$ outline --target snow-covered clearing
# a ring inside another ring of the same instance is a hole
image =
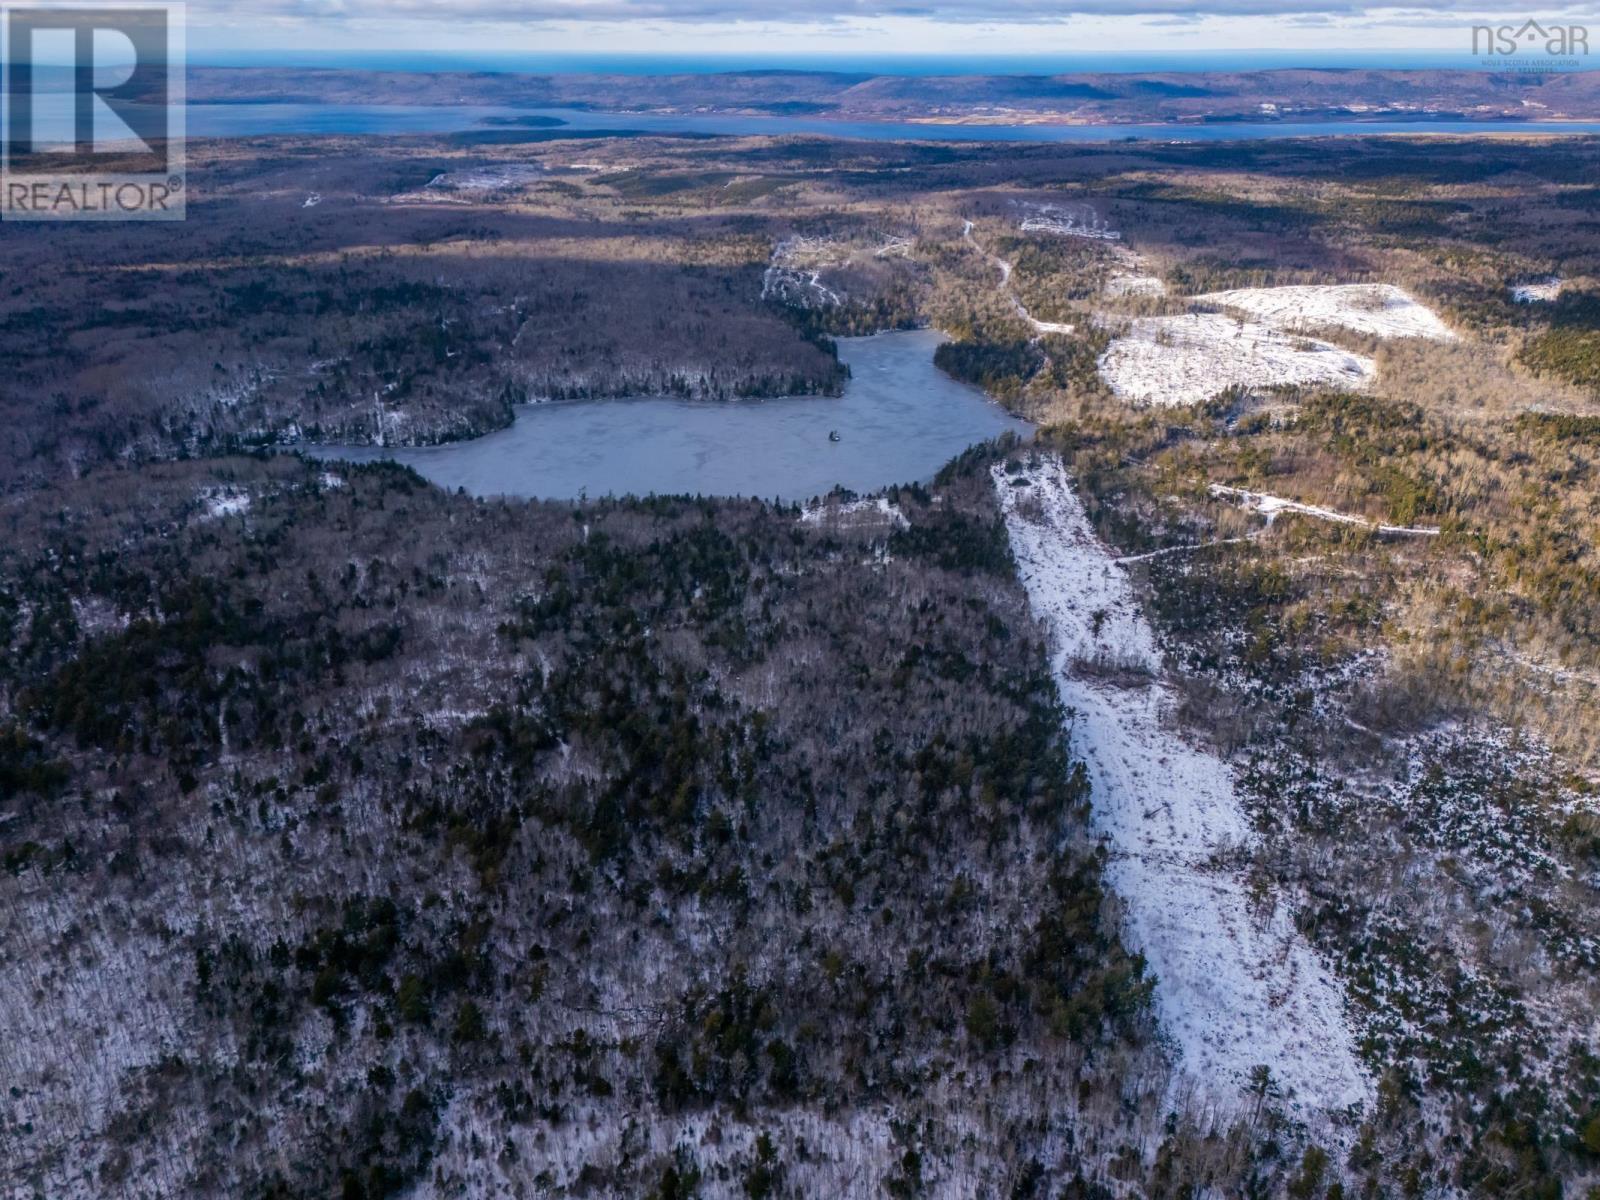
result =
[[[1117,266],[1106,279],[1102,287],[1102,294],[1109,298],[1122,298],[1140,296],[1163,296],[1167,294],[1167,286],[1163,279],[1150,272],[1149,265],[1145,257],[1123,246],[1117,245],[1106,248]]]
[[[860,239],[852,240],[840,237],[807,236],[796,234],[783,239],[775,245],[763,276],[761,298],[804,308],[820,308],[841,305],[847,300],[842,288],[823,282],[823,272],[838,273],[841,269],[873,260],[910,257],[915,249],[915,238],[907,235],[885,234],[874,245]]]
[[[1437,537],[1441,529],[1433,526],[1400,526],[1373,522],[1364,517],[1343,513],[1324,507],[1306,504],[1271,495],[1218,484],[1211,484],[1208,490],[1212,496],[1236,500],[1241,506],[1262,514],[1270,525],[1283,512],[1295,513],[1326,521],[1354,525],[1374,530],[1384,535]]]
[[[1552,276],[1511,286],[1509,290],[1512,298],[1515,302],[1523,304],[1552,302],[1560,296],[1564,281],[1560,278]]]
[[[808,505],[802,510],[799,520],[805,524],[837,529],[872,529],[882,527],[909,529],[910,525],[903,512],[885,497],[843,501],[832,497],[814,505]]]
[[[202,489],[198,497],[206,507],[200,520],[213,520],[242,514],[248,510],[251,504],[251,496],[241,489],[227,487]]]
[[[831,239],[797,235],[780,241],[775,247],[763,276],[761,300],[774,300],[804,308],[825,307],[843,303],[840,293],[821,282],[822,268],[847,255],[847,250],[839,243]]]
[[[1434,313],[1400,288],[1387,284],[1352,284],[1246,288],[1194,296],[1195,301],[1223,306],[1248,313],[1268,325],[1287,330],[1334,326],[1383,338],[1419,337],[1443,341],[1456,340],[1456,335]]]
[[[1069,323],[1049,322],[1035,318],[1023,308],[1022,314],[1036,333],[1068,335],[1074,332],[1075,326]]]
[[[1219,313],[1193,313],[1183,316],[1138,318],[1129,323],[1128,332],[1115,338],[1099,360],[1100,372],[1116,396],[1165,406],[1199,403],[1232,386],[1258,387],[1327,384],[1350,388],[1363,387],[1377,376],[1374,360],[1322,341],[1286,334],[1262,324],[1241,322]]]
[[[992,473],[1031,608],[1052,630],[1054,674],[1071,718],[1072,745],[1091,773],[1095,829],[1108,843],[1107,883],[1127,903],[1126,938],[1144,954],[1157,981],[1155,1012],[1178,1057],[1174,1094],[1229,1112],[1245,1105],[1255,1067],[1265,1066],[1287,1105],[1301,1116],[1346,1108],[1371,1097],[1371,1082],[1358,1063],[1341,987],[1295,928],[1291,914],[1271,897],[1254,896],[1229,853],[1253,838],[1228,768],[1219,758],[1186,742],[1166,719],[1176,699],[1161,679],[1161,657],[1126,574],[1096,538],[1058,457],[1042,455],[1020,476],[1010,476],[1002,464]]]
[[[522,186],[540,179],[545,174],[543,166],[535,163],[516,162],[487,165],[444,173],[430,180],[425,186],[428,190],[480,193]]]
[[[1046,204],[1023,203],[1022,207],[1028,214],[1018,223],[1021,232],[1037,232],[1110,241],[1120,240],[1121,233],[1110,228],[1094,207],[1088,203]]]
[[[1136,296],[1164,296],[1167,291],[1166,283],[1158,276],[1132,271],[1116,271],[1107,278],[1102,290],[1104,295],[1109,298],[1122,298]]]

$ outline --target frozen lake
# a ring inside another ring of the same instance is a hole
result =
[[[942,337],[934,331],[909,331],[838,340],[840,355],[853,372],[842,396],[723,401],[687,401],[662,397],[536,404],[519,407],[512,427],[466,442],[427,448],[312,447],[317,456],[358,461],[389,459],[404,463],[439,485],[475,494],[564,499],[611,494],[673,494],[736,495],[801,502],[841,486],[864,493],[892,484],[925,481],[963,449],[1011,430],[1026,432],[1029,426],[1009,415],[977,389],[950,379],[933,365],[933,354]]]

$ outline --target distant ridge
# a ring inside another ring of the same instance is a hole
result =
[[[1448,119],[1468,121],[1555,121],[1600,119],[1600,71],[1579,71],[1538,74],[1447,69],[1291,68],[1237,72],[1088,73],[921,76],[780,68],[667,75],[591,74],[535,74],[260,67],[193,67],[188,74],[190,103],[276,102],[567,107],[616,112],[804,113],[841,119],[1083,124],[1181,122]]]

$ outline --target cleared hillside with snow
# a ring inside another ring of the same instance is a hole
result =
[[[1510,286],[1509,292],[1513,300],[1520,304],[1549,303],[1558,299],[1563,287],[1563,280],[1553,276]]]
[[[1262,1066],[1289,1106],[1303,1117],[1360,1104],[1371,1096],[1371,1082],[1357,1059],[1342,988],[1296,930],[1290,912],[1270,896],[1253,895],[1229,852],[1252,839],[1227,766],[1217,757],[1188,743],[1166,720],[1175,698],[1161,680],[1161,655],[1126,574],[1095,535],[1058,457],[1041,455],[1017,475],[1001,465],[992,471],[1021,577],[1035,613],[1051,628],[1053,670],[1071,718],[1074,749],[1088,764],[1093,786],[1094,824],[1111,851],[1106,879],[1127,905],[1127,937],[1145,956],[1157,979],[1156,1014],[1179,1059],[1179,1098],[1227,1110],[1242,1105]]]
[[[1115,395],[1138,402],[1167,405],[1200,403],[1231,386],[1259,387],[1326,384],[1350,388],[1364,387],[1377,375],[1374,360],[1319,340],[1286,334],[1267,326],[1213,313],[1193,313],[1182,316],[1136,318],[1124,333],[1114,339],[1098,361],[1101,374]]]
[[[1388,284],[1351,284],[1247,288],[1210,293],[1194,297],[1198,301],[1242,311],[1277,329],[1290,330],[1334,326],[1383,338],[1421,337],[1436,340],[1455,340],[1456,336],[1437,315],[1399,287]]]

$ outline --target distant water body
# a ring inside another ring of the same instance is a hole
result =
[[[601,401],[570,401],[522,406],[510,428],[465,442],[426,448],[314,447],[317,457],[355,461],[394,460],[409,466],[436,484],[476,495],[566,499],[631,494],[690,494],[758,497],[799,502],[828,493],[837,485],[862,493],[895,484],[925,481],[968,446],[1030,427],[1009,415],[978,389],[953,380],[932,364],[940,337],[935,331],[910,331],[839,340],[840,355],[853,371],[842,396],[728,401],[688,401],[658,397]]]
[[[187,136],[229,138],[292,134],[369,134],[378,135],[487,133],[505,128],[507,140],[604,132],[646,135],[817,135],[870,140],[908,139],[986,142],[1111,142],[1133,138],[1162,140],[1225,141],[1267,138],[1436,133],[1451,134],[1507,133],[1598,134],[1600,122],[1432,121],[1359,121],[1069,125],[1006,124],[962,125],[899,121],[832,120],[818,117],[746,116],[718,114],[602,113],[569,109],[524,109],[479,105],[420,105],[243,103],[235,104],[192,104],[187,107]],[[532,117],[559,121],[555,127],[519,130],[504,123]]]
[[[523,52],[489,53],[355,52],[280,49],[190,54],[193,66],[278,67],[431,72],[488,72],[539,74],[673,75],[766,70],[815,71],[922,77],[964,75],[1050,75],[1068,73],[1226,72],[1297,68],[1348,69],[1491,69],[1481,58],[1465,53],[1394,50],[1248,50],[1177,53],[1091,53],[1044,55],[942,55],[890,54],[864,55],[768,54],[740,55],[542,54]]]

